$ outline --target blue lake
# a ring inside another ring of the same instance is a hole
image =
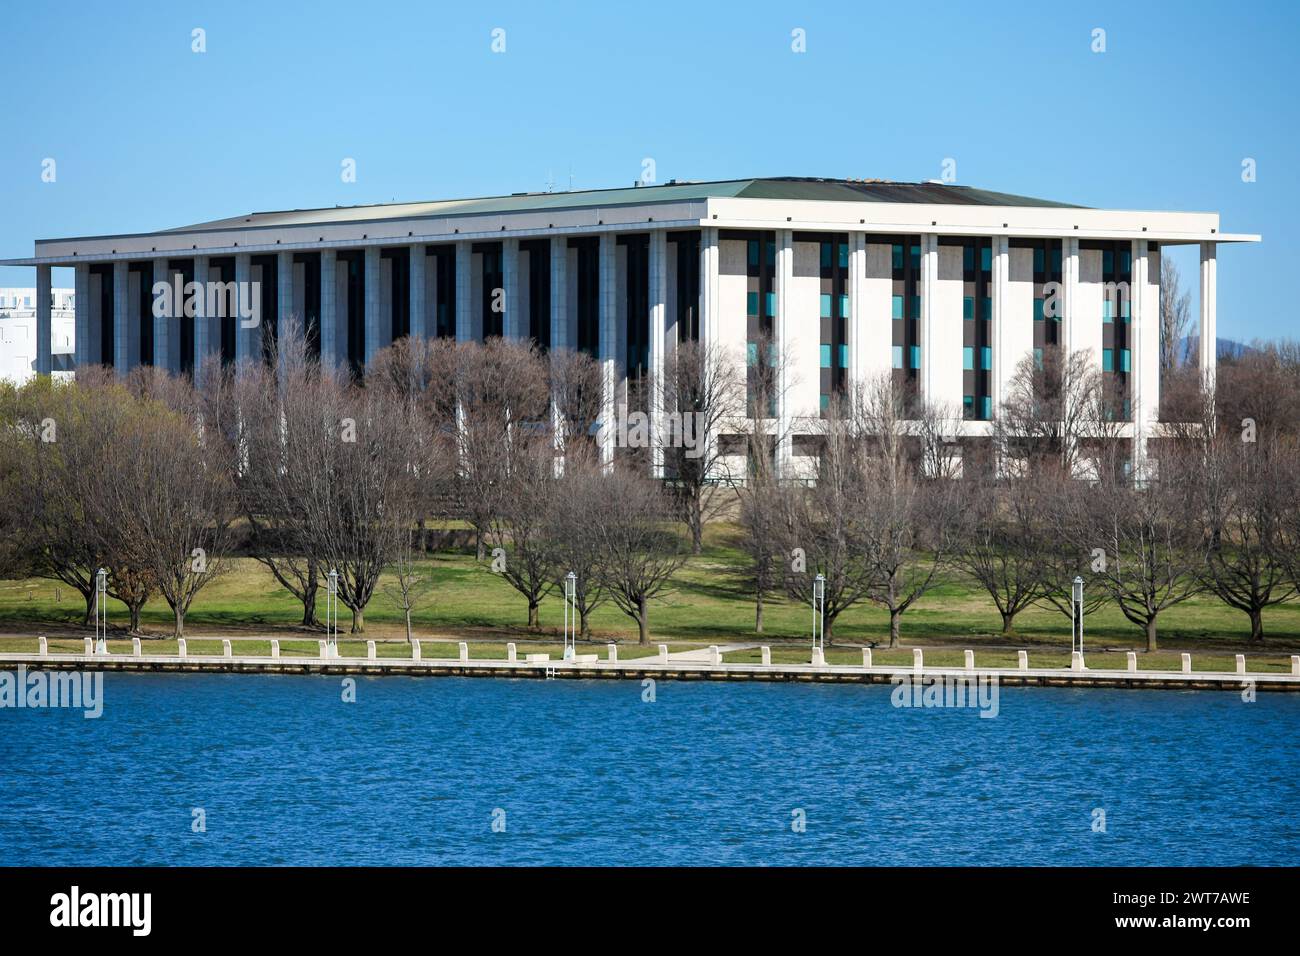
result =
[[[354,703],[343,703],[339,677],[106,675],[104,716],[92,721],[71,710],[0,710],[0,865],[261,864],[1049,864],[1295,864],[1300,839],[1300,695],[1262,693],[1254,704],[1226,692],[1002,689],[997,719],[981,719],[976,710],[893,708],[888,686],[765,685],[661,682],[649,703],[638,681],[360,678]],[[203,808],[207,832],[192,832],[195,808]],[[1092,831],[1097,808],[1106,811],[1106,833]]]

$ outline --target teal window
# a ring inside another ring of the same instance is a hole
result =
[[[1131,317],[1131,309],[1130,300],[1126,297],[1121,300],[1120,305],[1120,316],[1123,321],[1129,321]]]
[[[1103,349],[1102,358],[1102,365],[1103,371],[1114,372],[1114,349]]]
[[[963,297],[963,320],[974,320],[974,297]]]
[[[1120,352],[1120,371],[1127,374],[1130,370],[1131,353],[1129,349],[1122,349]]]
[[[1051,258],[1053,271],[1059,273],[1062,267],[1062,251],[1058,248],[1053,249]]]
[[[991,420],[992,416],[991,396],[984,396],[981,400],[981,418],[985,420]]]
[[[991,247],[983,247],[981,251],[981,267],[982,271],[991,271]]]
[[[900,295],[894,295],[892,298],[892,318],[897,319],[904,319],[904,297]]]
[[[756,240],[747,240],[747,247],[748,264],[752,266],[759,266],[759,242]]]
[[[1114,253],[1110,250],[1103,250],[1103,271],[1108,274],[1114,271]]]
[[[919,319],[921,316],[921,298],[918,294],[911,298],[911,319]]]
[[[973,370],[974,366],[974,349],[971,347],[965,347],[963,350],[963,368],[966,370]]]
[[[981,317],[985,319],[990,319],[992,315],[991,298],[987,297],[981,298]]]
[[[1037,273],[1041,273],[1045,271],[1045,257],[1043,248],[1035,248],[1033,251],[1033,270]]]
[[[766,243],[767,261],[769,265],[774,265],[776,261],[776,246],[775,241],[769,241]]]
[[[820,367],[826,369],[831,368],[831,358],[832,346],[829,344],[822,344],[820,347]]]
[[[832,266],[833,260],[833,251],[832,244],[828,242],[822,242],[820,246],[821,267],[828,269]]]
[[[830,399],[830,395],[826,393],[822,393],[820,396],[820,409],[825,410],[829,409]]]
[[[903,369],[903,346],[893,346],[892,348],[893,356],[892,367],[896,369]]]
[[[840,296],[840,318],[848,318],[850,313],[849,297],[846,293]]]
[[[842,243],[839,246],[839,264],[842,269],[848,269],[849,253],[848,244]]]
[[[1122,251],[1120,254],[1120,271],[1127,273],[1131,268],[1131,251]]]
[[[747,364],[751,366],[756,366],[758,363],[758,344],[752,342],[747,344]]]
[[[759,293],[752,291],[747,293],[747,314],[750,316],[758,316],[758,307]]]
[[[973,415],[974,409],[974,396],[968,395],[963,395],[963,405],[965,413],[965,417],[969,418]]]
[[[910,350],[910,358],[911,362],[910,367],[913,369],[919,369],[921,366],[921,351],[919,346],[912,346]]]
[[[1033,301],[1033,317],[1034,321],[1043,321],[1044,317],[1044,300],[1041,298],[1035,298]]]
[[[1043,366],[1043,348],[1033,348],[1033,358],[1036,369],[1042,370]]]
[[[918,245],[912,245],[910,255],[913,269],[919,270],[921,263],[921,247]]]
[[[1103,298],[1102,309],[1102,317],[1103,323],[1112,323],[1114,315],[1114,303],[1108,298]]]
[[[900,244],[894,244],[892,247],[892,268],[896,270],[903,270],[903,246]]]
[[[839,368],[848,368],[848,357],[847,344],[841,344],[838,348]]]
[[[963,270],[969,272],[974,271],[975,263],[975,250],[973,246],[968,245],[963,248]]]
[[[777,298],[775,292],[768,292],[766,295],[766,313],[768,317],[775,317],[777,310]]]
[[[824,293],[820,295],[820,316],[823,318],[830,318],[832,314],[831,312],[832,304],[832,295]]]
[[[991,347],[982,347],[980,356],[981,362],[981,369],[986,370],[991,370]]]

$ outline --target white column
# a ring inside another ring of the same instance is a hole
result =
[[[514,341],[522,338],[524,311],[523,304],[520,300],[521,288],[519,273],[519,240],[514,238],[502,240],[502,272],[503,296],[505,312],[502,321],[502,335],[504,339]]]
[[[282,251],[276,255],[277,280],[276,291],[276,332],[275,339],[277,348],[283,356],[282,341],[290,326],[290,320],[295,317],[294,294],[294,268],[292,252]],[[296,316],[299,333],[305,335],[302,316]],[[263,317],[264,322],[270,321],[267,317]]]
[[[1210,241],[1200,243],[1200,268],[1198,342],[1198,361],[1204,387],[1210,390],[1215,389],[1217,357],[1217,243]]]
[[[456,341],[461,342],[473,341],[474,336],[474,326],[472,284],[473,258],[471,242],[462,240],[455,243],[455,286],[456,290],[455,303],[456,308],[455,327]]]
[[[1130,413],[1132,422],[1134,475],[1140,480],[1145,474],[1147,462],[1148,416],[1148,404],[1154,399],[1146,371],[1148,318],[1144,303],[1148,272],[1148,240],[1136,239],[1131,241],[1131,270],[1128,296],[1130,309],[1129,336],[1130,363],[1129,376]],[[1121,316],[1116,314],[1115,323],[1122,322]],[[1115,360],[1118,367],[1119,354],[1117,349]]]
[[[94,354],[91,348],[90,330],[91,326],[91,305],[89,264],[80,263],[74,266],[74,282],[75,338],[74,343],[76,367],[92,364]]]
[[[790,376],[789,347],[792,334],[790,327],[790,301],[794,259],[793,232],[787,229],[777,231],[775,286],[776,296],[776,315],[774,321],[774,344],[778,355],[777,410],[779,444],[776,454],[776,468],[778,477],[792,476],[793,441],[793,425],[790,407]],[[765,257],[766,253],[760,243],[760,255]]]
[[[700,270],[699,335],[701,344],[707,346],[717,343],[719,288],[719,230],[715,227],[704,227],[701,231],[700,254]]]
[[[383,271],[381,267],[381,255],[379,246],[367,246],[364,251],[364,282],[365,286],[364,307],[364,366],[369,367],[374,357],[383,345],[381,333],[381,303],[383,299]]]
[[[321,367],[326,368],[337,367],[340,361],[340,340],[337,301],[337,253],[331,249],[322,249],[320,253],[320,299],[319,316],[321,351]]]
[[[204,362],[214,350],[214,344],[212,340],[212,324],[207,314],[207,297],[209,258],[205,256],[194,256],[193,261],[193,280],[199,289],[195,297],[194,316],[192,320],[194,324],[194,373],[196,383],[201,381],[201,369]]]
[[[607,466],[612,464],[615,450],[615,397],[618,383],[617,328],[617,239],[614,233],[606,232],[599,235],[599,355],[602,374],[601,461]]]
[[[662,229],[650,232],[648,253],[649,293],[649,359],[651,383],[649,406],[651,424],[653,477],[662,478],[664,474],[664,451],[662,443],[662,430],[664,414],[664,365],[668,298],[667,235]]]
[[[159,300],[152,287],[148,290],[149,308],[154,330],[154,364],[156,368],[173,373],[178,370],[172,354],[178,350],[177,343],[179,336],[173,329],[174,315],[176,308],[173,274],[167,258],[152,260],[152,271],[153,287],[164,282],[169,289]]]
[[[567,305],[568,297],[568,246],[566,237],[558,236],[550,240],[550,299],[551,321],[551,349],[572,349],[576,344],[570,330]]]
[[[1069,355],[1078,349],[1077,316],[1079,269],[1079,240],[1067,237],[1062,239],[1062,266],[1061,289],[1058,297],[1057,308],[1061,323],[1060,346],[1063,352],[1063,358],[1068,360]]]
[[[124,261],[115,261],[112,268],[113,284],[113,336],[114,348],[113,363],[116,377],[123,378],[131,368],[129,297],[128,291],[129,273],[129,264]]]
[[[412,339],[422,339],[428,337],[427,326],[427,271],[428,259],[425,246],[418,244],[409,247],[409,334]]]
[[[861,233],[851,233],[849,239],[848,281],[847,285],[849,298],[848,337],[848,364],[849,388],[853,389],[863,385],[868,379],[865,344],[867,340],[867,308],[864,296],[867,258],[866,237]]]
[[[995,235],[992,239],[991,342],[990,400],[994,420],[1000,416],[1000,408],[1005,396],[1005,379],[1014,366],[1005,353],[1005,338],[1004,331],[1007,320],[1007,298],[1009,290],[1010,260],[1010,249],[1009,238]]]
[[[36,268],[36,374],[49,375],[52,370],[52,266],[39,264]]]
[[[920,389],[921,398],[927,402],[935,400],[938,393],[937,384],[934,380],[933,344],[932,333],[935,320],[935,299],[938,286],[938,237],[933,234],[922,234],[921,239],[921,311],[919,337],[921,350]]]
[[[260,320],[260,296],[254,295],[252,287],[252,269],[251,256],[248,252],[235,255],[236,308],[237,314],[234,319],[236,336],[236,363],[250,361],[260,352],[261,329],[251,325],[252,320],[243,317],[251,313]]]

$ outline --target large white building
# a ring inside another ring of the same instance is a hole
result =
[[[0,288],[0,378],[20,385],[37,374],[37,290],[33,288]],[[50,289],[49,328],[51,365],[50,370],[57,376],[71,376],[73,367],[75,323],[73,289]]]
[[[1258,241],[1259,236],[1223,233],[1217,214],[1093,209],[949,184],[781,178],[741,180],[249,214],[155,233],[39,240],[33,257],[4,264],[36,266],[38,303],[47,303],[52,267],[73,267],[76,275],[76,364],[104,363],[124,372],[141,363],[189,373],[209,353],[228,361],[259,356],[291,314],[303,322],[320,357],[362,371],[380,349],[406,334],[473,340],[500,335],[587,350],[604,365],[607,413],[630,378],[658,375],[675,342],[690,338],[729,347],[743,364],[761,337],[770,336],[790,365],[776,414],[793,439],[782,452],[783,467],[799,468],[800,433],[812,435],[831,394],[851,382],[889,372],[925,398],[959,410],[963,437],[986,435],[1016,363],[1048,346],[1087,350],[1125,398],[1122,414],[1136,464],[1158,426],[1159,281],[1161,250],[1174,244],[1200,247],[1200,365],[1211,375],[1214,361],[1217,251],[1219,244]],[[158,281],[233,288],[245,315],[261,307],[257,327],[207,301],[191,320],[154,316],[150,291]],[[35,358],[40,372],[52,369],[51,353],[42,347]],[[40,308],[37,327],[50,329],[50,309]],[[500,289],[505,310],[492,309]]]

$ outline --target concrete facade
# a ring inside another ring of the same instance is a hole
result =
[[[786,362],[773,424],[783,436],[777,463],[783,471],[800,468],[801,436],[814,436],[825,404],[828,361],[847,386],[889,373],[914,375],[919,397],[954,408],[959,439],[985,436],[1015,368],[1040,347],[1044,269],[1060,268],[1053,340],[1086,352],[1124,383],[1129,407],[1123,428],[1139,464],[1158,429],[1159,251],[1166,245],[1197,245],[1201,256],[1200,362],[1207,380],[1213,381],[1217,250],[1221,244],[1258,241],[1259,236],[1222,233],[1217,214],[1092,209],[935,183],[773,179],[732,181],[255,214],[158,233],[39,241],[35,256],[4,263],[35,266],[39,288],[53,266],[76,269],[75,364],[111,363],[120,375],[141,362],[181,373],[213,354],[228,362],[259,359],[268,322],[278,328],[292,318],[317,328],[321,361],[365,368],[390,341],[401,320],[414,336],[436,335],[439,303],[451,303],[449,333],[460,341],[482,340],[486,321],[500,322],[504,336],[524,340],[547,319],[550,348],[586,348],[603,373],[602,420],[610,421],[629,393],[630,353],[652,383],[659,383],[678,343],[689,335],[682,302],[695,311],[701,343],[727,350],[740,368],[754,359],[753,317],[773,303],[772,336]],[[157,283],[183,273],[201,286],[218,276],[236,282],[241,309],[249,302],[250,285],[275,279],[276,292],[258,327],[236,329],[231,350],[228,317],[213,313],[200,295],[190,337],[179,334],[184,316],[152,319],[151,335],[141,336],[144,265]],[[540,306],[531,291],[533,240],[547,240],[549,293]],[[827,251],[843,248],[843,293],[827,293]],[[698,269],[682,270],[677,243],[686,234],[698,243]],[[899,293],[900,263],[918,249],[915,289]],[[1129,291],[1121,307],[1107,306],[1108,285],[1121,273]],[[893,330],[915,318],[915,345],[899,345]],[[826,340],[829,299],[832,314],[844,320],[843,336]],[[972,298],[976,315],[990,325],[971,345]],[[601,441],[604,461],[614,458],[613,430]],[[648,240],[648,255],[632,254],[631,239]],[[32,351],[29,362],[45,372],[52,363]],[[899,302],[914,300],[915,315],[899,316]],[[969,383],[973,371],[981,384],[974,400]],[[756,268],[749,238],[762,250]],[[505,314],[487,314],[498,300]],[[502,290],[485,288],[498,275]],[[194,353],[180,353],[187,337]],[[400,274],[410,287],[394,288]]]

